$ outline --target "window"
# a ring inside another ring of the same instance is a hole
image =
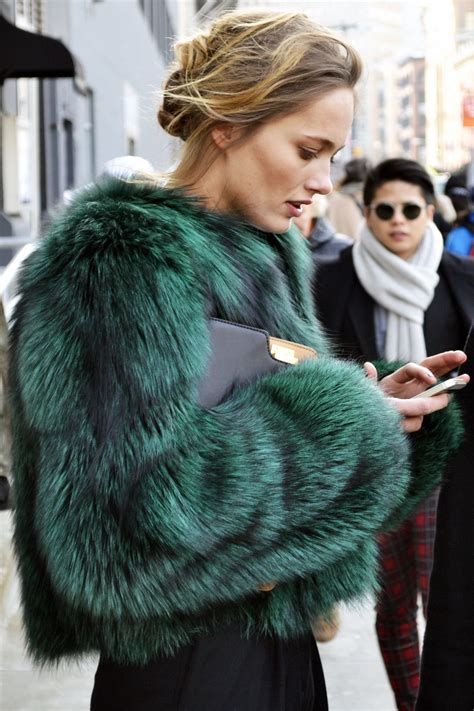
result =
[[[159,49],[163,56],[167,65],[173,58],[172,46],[175,36],[175,30],[172,23],[168,9],[167,2],[164,0],[157,2],[154,0],[139,0],[140,7],[144,15]]]
[[[63,123],[65,146],[65,185],[66,189],[73,189],[75,182],[75,174],[74,151],[73,122],[64,118]]]
[[[42,0],[17,0],[16,9],[16,14],[26,21],[26,25],[33,30],[38,32],[42,32],[43,26],[43,4]],[[23,26],[23,23],[16,23],[22,26]]]

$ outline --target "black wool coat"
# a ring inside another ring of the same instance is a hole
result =
[[[456,397],[462,408],[466,433],[463,446],[449,461],[445,484],[442,489],[438,506],[437,531],[435,546],[434,564],[431,579],[427,623],[423,648],[420,689],[416,711],[444,711],[449,708],[458,711],[472,711],[474,707],[474,330],[466,350],[469,360],[464,370],[471,375],[471,385],[458,393]]]
[[[465,430],[463,444],[456,454],[449,459],[439,500],[433,572],[431,578],[426,631],[423,650],[421,680],[417,711],[471,711],[474,707],[474,333],[470,340],[469,363],[464,369],[471,374],[472,383],[454,396],[462,411]],[[314,283],[314,291],[319,317],[339,354],[358,360],[376,359],[374,316],[374,302],[357,279],[352,260],[352,247],[343,252],[338,261],[319,266]],[[428,355],[442,350],[463,348],[471,325],[474,321],[474,261],[444,252],[439,269],[440,280],[432,302],[426,312],[424,327]]]

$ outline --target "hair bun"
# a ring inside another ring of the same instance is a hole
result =
[[[178,64],[186,78],[191,78],[194,73],[200,71],[210,58],[210,51],[207,35],[201,33],[193,38],[179,42],[176,46],[176,56]]]
[[[190,121],[186,119],[187,107],[186,102],[179,97],[185,85],[185,81],[184,74],[182,69],[176,69],[169,77],[164,87],[162,104],[159,109],[157,115],[159,123],[162,127],[169,135],[186,140],[187,134],[186,125]]]
[[[226,13],[216,19],[209,29],[175,45],[176,62],[163,88],[162,103],[158,112],[158,121],[167,133],[188,142],[191,151],[198,143],[202,148],[210,138],[210,130],[216,123],[228,122],[245,129],[279,115],[290,113],[308,101],[339,87],[352,89],[360,76],[361,64],[359,55],[345,42],[300,13],[279,13],[250,11]]]
[[[163,101],[157,115],[159,123],[168,134],[186,141],[195,126],[197,113],[190,91],[190,86],[196,77],[202,70],[209,60],[210,56],[208,38],[204,33],[190,39],[179,42],[175,48],[177,60],[173,71],[165,84],[163,92]]]

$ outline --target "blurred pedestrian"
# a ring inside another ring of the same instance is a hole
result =
[[[426,626],[423,646],[420,687],[415,711],[471,711],[474,707],[474,482],[473,472],[474,452],[474,388],[470,386],[456,393],[456,400],[462,410],[466,435],[458,452],[449,458],[445,481],[440,493],[437,516],[437,529]],[[474,377],[474,324],[466,349],[469,359],[462,370]],[[474,304],[474,286],[469,300]]]
[[[453,225],[456,219],[456,212],[451,200],[447,195],[441,194],[436,194],[435,201],[435,211],[433,221],[438,228],[442,235],[444,240],[445,240]]]
[[[293,220],[306,239],[312,254],[314,266],[323,261],[330,261],[338,257],[341,251],[353,243],[353,240],[336,232],[326,217],[328,206],[327,196],[322,195],[315,195],[310,205],[304,205],[302,215]],[[315,637],[318,642],[328,642],[335,638],[340,626],[340,615],[338,610],[335,606],[323,617],[319,617],[315,619],[312,626]]]
[[[474,257],[474,187],[470,188],[459,186],[453,186],[450,194],[456,196],[458,209],[457,214],[453,228],[448,234],[446,240],[446,249],[450,252],[468,257]]]
[[[468,205],[468,196],[467,185],[469,164],[465,164],[462,168],[453,172],[449,177],[444,186],[444,193],[451,200],[457,216],[464,212]]]
[[[19,299],[18,288],[18,278],[22,265],[29,256],[39,245],[38,239],[24,245],[15,255],[0,275],[0,297],[2,301],[6,322],[9,323],[15,307]],[[122,180],[137,180],[154,174],[153,165],[147,160],[138,156],[125,155],[117,157],[107,161],[98,177],[99,181],[112,177]],[[83,192],[94,186],[92,182],[64,192],[63,199],[64,204],[69,205]]]
[[[337,262],[320,265],[316,280],[316,301],[319,316],[342,355],[359,360],[383,358],[389,361],[420,358],[442,350],[462,348],[474,314],[474,263],[444,252],[442,237],[432,222],[435,195],[431,179],[422,166],[412,160],[390,159],[379,164],[368,174],[364,188],[365,222],[358,242],[342,254]],[[420,505],[417,511],[396,530],[380,537],[380,577],[381,589],[377,604],[377,637],[399,710],[413,711],[418,689],[420,657],[417,624],[417,596],[421,593],[423,608],[426,612],[435,530],[437,494],[433,494]],[[430,464],[435,469],[439,466],[435,457]]]
[[[343,177],[329,199],[329,207],[327,213],[327,218],[337,232],[348,236],[353,239],[357,238],[360,225],[363,219],[363,208],[362,191],[365,178],[370,168],[370,162],[365,158],[354,158],[345,164]]]
[[[330,192],[330,161],[346,139],[353,117],[354,87],[361,74],[360,58],[353,48],[299,13],[246,12],[221,15],[209,29],[177,45],[177,62],[166,83],[158,121],[169,134],[184,140],[182,158],[163,186],[159,180],[109,180],[79,194],[25,263],[13,322],[10,370],[13,430],[15,531],[28,649],[42,663],[100,651],[91,711],[204,711],[322,711],[327,708],[324,679],[311,629],[311,618],[339,601],[363,595],[374,581],[376,534],[400,515],[406,515],[438,480],[438,472],[427,471],[423,462],[442,435],[446,448],[441,461],[459,444],[458,422],[445,394],[426,402],[411,398],[442,374],[466,358],[460,351],[399,368],[376,384],[356,366],[333,360],[314,315],[309,288],[310,254],[291,221],[314,194]],[[235,321],[315,348],[318,359],[281,370],[238,389],[216,407],[200,408],[197,391],[207,371],[210,349],[208,317]],[[428,413],[436,413],[424,425],[412,474],[404,431],[419,430]]]
[[[134,155],[125,155],[123,156],[118,156],[107,161],[98,177],[100,179],[111,177],[124,180],[143,179],[154,175],[155,171],[151,162],[142,157]],[[93,186],[92,182],[82,186],[69,190],[64,191],[63,200],[65,204],[71,204],[80,191]]]
[[[309,205],[304,205],[302,215],[296,218],[294,222],[303,234],[312,253],[315,263],[337,257],[343,249],[353,243],[353,240],[346,236],[336,232],[326,217],[328,206],[328,201],[325,195],[315,195],[312,201]]]

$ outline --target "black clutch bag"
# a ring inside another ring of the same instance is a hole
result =
[[[207,366],[207,370],[198,388],[198,401],[202,408],[211,408],[226,400],[231,394],[235,387],[245,385],[262,376],[294,365],[304,360],[317,358],[316,350],[306,346],[272,337],[264,330],[213,318],[208,321],[211,346],[211,353]]]

